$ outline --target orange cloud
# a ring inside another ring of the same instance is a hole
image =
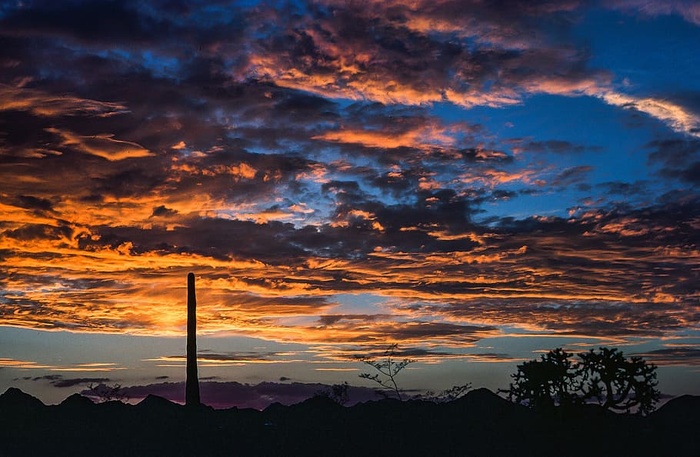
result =
[[[45,116],[50,117],[62,115],[84,115],[102,117],[107,117],[127,112],[127,108],[123,104],[111,102],[104,102],[76,97],[68,95],[58,96],[38,90],[21,87],[16,87],[0,84],[0,111],[9,110],[29,111],[38,116]]]
[[[70,365],[63,365],[59,366],[43,364],[32,361],[17,360],[9,358],[0,358],[0,368],[11,368],[25,370],[46,370],[56,372],[105,372],[126,369],[114,363],[82,363]]]
[[[88,136],[82,136],[74,133],[53,128],[50,128],[46,131],[59,135],[62,139],[62,146],[70,147],[84,153],[104,158],[110,161],[115,161],[133,158],[137,158],[148,157],[154,155],[152,152],[133,142],[114,139],[113,135],[109,134]]]
[[[335,131],[331,131],[311,138],[335,142],[361,144],[367,147],[386,148],[410,147],[420,149],[434,147],[442,147],[454,145],[456,140],[446,128],[436,125],[424,125],[408,131],[399,132],[387,131],[358,130],[346,129]]]

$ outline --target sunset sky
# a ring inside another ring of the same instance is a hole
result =
[[[401,375],[404,388],[438,390],[469,381],[491,389],[506,388],[517,364],[560,345],[574,352],[610,345],[659,365],[659,389],[667,395],[700,392],[700,5],[694,0],[496,0],[103,1],[0,0],[0,392],[13,385],[52,404],[99,381],[142,386],[185,380],[186,273],[197,275],[201,379],[244,383],[341,382],[370,387],[357,357],[382,353],[392,342],[416,361]]]

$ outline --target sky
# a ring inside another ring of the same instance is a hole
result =
[[[666,395],[700,394],[700,53],[700,5],[694,1],[479,0],[107,1],[0,0],[0,392],[13,385],[51,404],[99,382],[157,390],[185,381],[186,273],[197,277],[200,380],[295,387],[308,382],[373,387],[357,376],[366,369],[357,357],[380,357],[391,344],[399,344],[399,356],[415,360],[401,375],[402,388],[439,390],[467,382],[494,390],[507,387],[516,365],[558,346],[576,352],[605,345],[657,364],[660,390]]]

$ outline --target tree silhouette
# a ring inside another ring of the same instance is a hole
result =
[[[129,397],[124,389],[121,385],[116,383],[112,385],[101,383],[97,385],[90,383],[87,387],[88,391],[87,395],[95,401],[99,403],[103,403],[111,401],[116,401],[125,402],[129,400]]]
[[[542,409],[550,408],[559,405],[571,405],[577,403],[577,397],[574,393],[577,374],[576,367],[569,358],[573,355],[559,348],[558,348],[540,356],[540,359],[525,362],[517,366],[517,372],[511,376],[513,380],[509,389],[505,391],[511,401],[535,408]]]
[[[314,397],[323,397],[328,398],[334,402],[342,406],[348,403],[349,399],[350,399],[349,394],[350,385],[346,381],[339,384],[334,384],[331,386],[319,391],[315,393]]]
[[[644,415],[654,410],[655,403],[659,400],[660,393],[656,388],[656,367],[652,364],[648,364],[640,357],[625,358],[622,352],[614,348],[601,347],[598,351],[592,349],[588,352],[578,354],[581,359],[579,370],[582,382],[580,390],[585,401],[593,401],[608,409],[629,412],[635,408]]]
[[[596,403],[609,410],[630,412],[634,410],[644,415],[652,411],[661,394],[656,388],[656,367],[639,357],[625,358],[622,352],[614,348],[601,348],[577,354],[581,361],[575,363],[570,359],[573,355],[559,348],[550,351],[537,359],[518,365],[509,389],[500,391],[507,394],[509,399],[516,403],[539,409],[546,409],[558,406],[569,406],[587,403]]]

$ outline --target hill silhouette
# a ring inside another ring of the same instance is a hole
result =
[[[58,405],[49,406],[14,387],[0,395],[0,455],[9,457],[41,455],[64,456],[222,456],[226,455],[249,456],[397,455],[482,456],[650,456],[700,457],[700,397],[685,396],[674,399],[647,417],[614,414],[595,406],[557,410],[545,415],[511,403],[486,389],[477,389],[455,401],[438,404],[426,401],[399,401],[390,399],[360,403],[351,407],[343,407],[325,397],[315,397],[291,406],[274,404],[262,411],[236,408],[217,410],[207,406],[187,407],[151,394],[135,406],[115,401],[97,404],[75,393]]]

